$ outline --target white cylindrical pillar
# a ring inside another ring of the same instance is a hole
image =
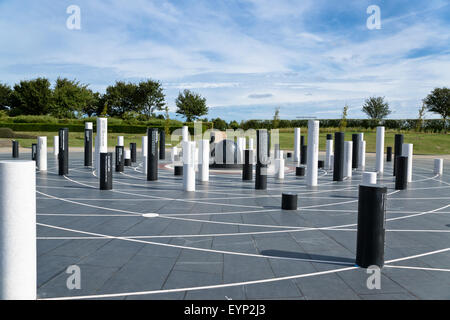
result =
[[[301,129],[299,128],[295,128],[294,131],[294,162],[299,163],[300,161],[300,145]]]
[[[379,126],[378,128],[377,126],[376,137],[376,172],[382,174],[384,171],[384,145],[385,131],[385,127],[381,126]]]
[[[147,156],[148,140],[148,136],[142,136],[142,142],[141,140],[142,146],[141,150],[142,156],[142,157],[146,157]]]
[[[254,150],[254,140],[253,138],[249,138],[248,147],[249,150]]]
[[[37,277],[36,234],[36,191],[35,162],[18,160],[10,161],[0,161],[0,300],[36,300]]]
[[[54,136],[53,139],[53,154],[55,157],[58,156],[59,152],[59,136]]]
[[[188,126],[183,126],[182,129],[182,140],[183,142],[188,141],[189,141],[189,135]]]
[[[413,155],[413,144],[407,144],[403,143],[402,146],[402,156],[404,156],[408,157],[407,179],[408,184],[409,183],[412,182],[412,175]]]
[[[285,163],[283,151],[280,150],[279,153],[279,158],[275,160],[277,169],[277,172],[276,177],[281,180],[284,179],[285,173]]]
[[[210,147],[209,140],[205,139],[199,141],[199,150],[201,151],[200,156],[199,175],[199,180],[204,182],[209,181],[209,161]]]
[[[434,159],[434,173],[441,176],[443,175],[443,159],[441,158],[436,158],[438,159]]]
[[[334,141],[332,140],[326,140],[326,150],[325,165],[325,169],[331,170],[332,168],[333,170],[333,163],[331,160],[331,159],[333,152],[333,145]]]
[[[45,136],[40,136],[42,137],[38,137],[37,150],[37,158],[36,165],[39,171],[47,171],[47,137]]]
[[[182,142],[183,150],[183,191],[195,191],[195,166],[194,162],[195,142],[185,141]]]
[[[375,172],[363,172],[362,177],[362,184],[365,185],[373,185],[377,183],[377,173]]]
[[[363,171],[365,167],[366,157],[366,141],[362,140],[361,142],[360,140],[359,150],[360,148],[359,155],[359,163],[358,165]]]
[[[124,146],[124,137],[122,136],[118,136],[117,139],[117,146]]]
[[[319,121],[315,120],[308,120],[308,142],[307,163],[307,167],[306,178],[308,186],[317,186],[318,174],[318,162],[319,140]]]
[[[244,162],[244,151],[246,143],[246,139],[242,137],[238,137],[237,140],[237,164],[243,164]]]
[[[345,141],[344,144],[344,177],[352,178],[352,156],[353,142],[351,141]]]
[[[100,153],[106,153],[108,152],[107,145],[107,118],[97,118],[97,126],[96,147],[95,151],[96,155],[96,171],[97,177],[99,177],[100,157]]]

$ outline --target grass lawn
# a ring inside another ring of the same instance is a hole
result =
[[[404,142],[414,144],[414,153],[427,155],[436,154],[450,154],[450,134],[417,133],[415,132],[402,132],[404,135]],[[351,140],[351,134],[354,133],[364,132],[364,138],[366,141],[366,152],[375,152],[376,144],[376,131],[351,131],[350,129],[346,131],[345,140]],[[141,146],[141,138],[142,134],[128,134],[108,133],[108,146],[115,146],[117,142],[117,136],[122,135],[125,140],[125,146],[128,146],[130,142],[136,142],[139,149]],[[294,129],[280,129],[279,133],[281,148],[287,150],[293,150]],[[84,147],[84,132],[69,132],[70,140],[70,146],[75,147]],[[58,133],[44,132],[16,132],[20,134],[26,134],[34,136],[48,136],[48,148],[53,147],[53,136]],[[325,152],[326,134],[338,131],[338,129],[324,128],[320,133],[320,144],[319,149]],[[385,147],[390,146],[394,147],[394,135],[398,132],[393,130],[386,130],[385,139]],[[18,139],[21,147],[31,147],[31,144],[36,142],[36,139]],[[305,136],[305,140],[307,143],[307,128],[301,128],[301,134]],[[170,137],[166,137],[166,145],[171,143]],[[175,145],[178,141],[172,141]],[[11,140],[9,139],[1,139],[4,140]]]

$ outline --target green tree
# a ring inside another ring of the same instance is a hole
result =
[[[450,115],[450,89],[445,87],[441,88],[435,88],[423,101],[428,111],[439,114],[443,120],[443,126],[446,133],[447,131],[447,119]]]
[[[180,93],[175,101],[177,108],[176,113],[183,115],[188,123],[208,113],[208,108],[206,105],[206,99],[200,95],[191,91],[187,89]]]
[[[389,104],[388,103],[384,101],[384,97],[369,97],[371,98],[365,100],[365,103],[362,108],[362,111],[368,115],[370,119],[378,120],[378,121],[388,116],[391,112],[389,108]]]
[[[344,131],[347,125],[347,121],[348,111],[349,108],[348,105],[345,105],[343,109],[342,117],[340,123],[340,131]]]
[[[102,113],[98,111],[99,109],[99,103],[100,103],[102,99],[100,93],[96,92],[91,92],[91,97],[83,107],[82,112],[89,117],[93,116],[95,114],[99,114]],[[105,102],[103,101],[101,102],[103,103]]]
[[[11,96],[13,91],[12,90],[10,86],[6,84],[0,83],[0,110],[7,110],[11,105]]]
[[[218,118],[213,119],[211,120],[213,124],[213,128],[216,129],[223,131],[225,131],[227,129],[227,125],[226,121],[218,117]]]
[[[170,120],[169,111],[169,107],[166,105],[164,109],[165,113],[165,116],[164,129],[167,136],[170,134],[169,125],[170,127]]]
[[[113,85],[107,87],[106,92],[104,96],[105,101],[108,106],[108,114],[111,116],[117,116],[122,118],[126,117],[126,113],[135,112],[139,112],[139,107],[138,90],[138,85],[131,83],[126,83],[122,81],[118,81]]]
[[[234,130],[237,130],[239,127],[239,123],[237,121],[233,120],[232,122],[231,120],[228,126],[229,127]]]
[[[277,129],[279,127],[280,121],[279,112],[280,114],[280,107],[277,107],[275,110],[275,111],[272,123],[272,127],[275,129]]]
[[[138,107],[138,111],[146,115],[148,119],[153,116],[155,111],[162,111],[165,104],[165,97],[162,86],[160,82],[151,80],[150,80],[140,82],[137,88],[136,95],[137,102]]]
[[[93,92],[89,89],[87,85],[81,84],[75,80],[69,80],[65,78],[57,78],[53,91],[53,95],[50,109],[50,113],[54,116],[60,118],[74,118],[83,113],[87,106],[96,104]]]
[[[51,86],[49,80],[45,78],[37,78],[32,80],[20,81],[20,83],[14,86],[14,90],[11,96],[11,108],[10,115],[14,116],[17,115],[45,115],[49,113],[50,109],[50,105],[52,98],[52,91],[50,87]]]

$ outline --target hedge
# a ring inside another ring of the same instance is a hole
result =
[[[61,128],[68,128],[70,132],[84,132],[85,128],[84,124],[82,125],[78,124],[34,123],[0,123],[0,128],[9,128],[15,131],[24,132],[57,132]],[[140,125],[108,125],[108,132],[113,133],[143,134],[145,134],[148,127],[157,128],[164,130],[166,126],[162,125],[152,125],[148,126]],[[212,128],[212,123],[202,123],[202,131]],[[173,131],[182,127],[182,125],[178,125],[176,126],[169,126],[169,132],[172,133]],[[194,131],[194,123],[187,123],[190,132],[193,133]],[[95,122],[94,124],[94,132],[95,130]]]

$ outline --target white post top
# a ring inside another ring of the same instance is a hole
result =
[[[93,128],[93,123],[91,122],[85,122],[85,129],[90,130],[94,129]]]

